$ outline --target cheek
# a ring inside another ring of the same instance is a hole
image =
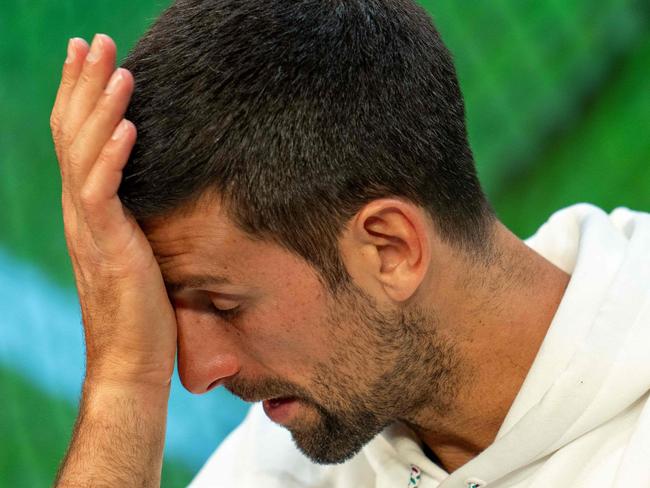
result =
[[[273,371],[279,376],[289,378],[311,372],[314,364],[326,361],[333,348],[330,327],[327,321],[327,309],[318,299],[314,300],[287,297],[283,300],[268,301],[255,307],[255,311],[250,313],[239,325],[247,352],[267,369]]]

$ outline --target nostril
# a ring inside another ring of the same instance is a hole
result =
[[[212,389],[220,385],[221,384],[221,380],[215,380],[209,385],[205,391],[206,393],[210,391]]]

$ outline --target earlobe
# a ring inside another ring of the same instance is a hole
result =
[[[352,238],[358,248],[361,261],[356,263],[357,267],[362,270],[366,280],[372,282],[393,302],[403,302],[409,299],[417,290],[424,279],[430,262],[430,248],[428,230],[428,223],[423,210],[410,202],[391,198],[375,200],[361,209],[352,221],[350,230]]]

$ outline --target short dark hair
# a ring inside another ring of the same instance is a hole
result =
[[[138,220],[162,216],[191,203],[210,190],[221,197],[236,225],[253,237],[275,241],[306,259],[333,290],[350,280],[339,254],[338,239],[347,222],[367,201],[388,196],[404,197],[425,209],[445,242],[479,255],[486,247],[494,216],[480,186],[467,138],[463,103],[452,60],[426,12],[410,0],[178,0],[163,13],[132,50],[122,65],[135,75],[135,91],[126,115],[138,127],[138,138],[125,171],[119,194],[124,204]]]

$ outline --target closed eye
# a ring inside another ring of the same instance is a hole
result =
[[[215,314],[222,318],[227,319],[232,319],[236,317],[240,312],[240,308],[238,305],[226,307],[222,305],[211,302],[211,311]]]

